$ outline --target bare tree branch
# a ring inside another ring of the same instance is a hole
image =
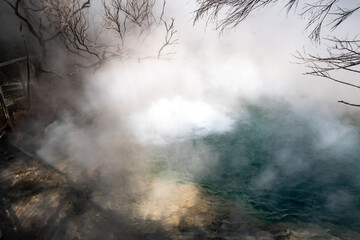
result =
[[[42,59],[40,69],[44,72],[53,74],[61,79],[80,71],[80,69],[98,68],[103,64],[113,59],[125,57],[126,52],[131,52],[133,47],[137,47],[142,44],[146,38],[158,28],[164,27],[165,40],[159,48],[154,50],[154,54],[159,58],[166,55],[172,54],[173,52],[166,53],[165,50],[168,46],[175,45],[179,39],[175,39],[176,32],[174,25],[174,19],[167,21],[164,20],[166,1],[164,0],[159,7],[160,13],[155,17],[156,0],[102,0],[102,17],[97,16],[97,21],[94,26],[91,21],[93,12],[99,10],[91,10],[91,0],[40,0],[36,1],[32,0],[25,1],[19,0],[2,0],[13,9],[14,13],[28,28],[31,34],[37,39],[42,50]],[[55,46],[55,42],[59,43],[59,39],[66,51],[74,62],[68,74],[55,73],[46,63],[47,52],[52,50],[51,48]],[[101,26],[100,33],[95,31],[96,25]]]
[[[178,31],[174,29],[174,23],[175,19],[173,18],[171,18],[170,24],[163,20],[162,20],[164,24],[166,32],[165,38],[163,44],[159,50],[158,51],[157,57],[158,59],[166,55],[170,55],[176,53],[174,52],[169,52],[164,54],[164,49],[170,46],[178,44],[178,39],[174,37],[177,32]]]
[[[339,103],[343,103],[343,104],[352,106],[356,107],[360,107],[360,104],[354,104],[347,102],[340,100],[342,101],[338,101]]]
[[[328,48],[328,52],[327,56],[323,56],[304,53],[302,54],[298,52],[297,58],[301,60],[308,67],[312,70],[305,74],[308,74],[327,78],[334,81],[354,87],[359,88],[359,86],[343,81],[338,80],[331,76],[331,73],[339,70],[343,70],[351,73],[360,74],[360,40],[355,39],[351,40],[341,40],[335,37],[326,39],[333,44]]]

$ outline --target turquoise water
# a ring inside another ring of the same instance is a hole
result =
[[[231,132],[220,134],[215,134],[200,138],[196,138],[166,147],[157,157],[159,169],[163,172],[169,171],[176,172],[184,178],[199,184],[211,194],[217,195],[234,203],[240,211],[248,212],[256,218],[266,223],[287,223],[298,224],[309,223],[327,227],[328,231],[336,236],[341,236],[344,231],[360,231],[360,125],[356,125],[356,121],[351,121],[347,118],[337,118],[327,114],[322,114],[315,111],[296,111],[285,104],[275,104],[267,107],[257,106],[248,106],[246,110],[246,116],[238,120]]]

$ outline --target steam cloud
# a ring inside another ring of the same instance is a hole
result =
[[[164,225],[179,225],[181,218],[189,213],[178,209],[189,208],[197,204],[210,211],[210,206],[202,200],[197,185],[177,186],[178,179],[197,179],[214,174],[222,159],[216,148],[206,141],[207,137],[231,134],[238,129],[239,124],[248,124],[252,121],[248,106],[260,106],[275,112],[280,109],[273,108],[273,101],[290,110],[282,116],[286,124],[259,125],[260,130],[284,138],[288,135],[289,142],[275,150],[276,154],[272,163],[267,165],[251,178],[251,186],[263,191],[279,187],[279,179],[284,176],[296,176],[311,169],[315,160],[306,158],[297,151],[297,139],[305,136],[301,130],[314,132],[311,140],[318,152],[329,151],[326,156],[332,155],[341,156],[359,146],[359,136],[354,125],[342,120],[344,110],[335,103],[338,99],[330,93],[339,87],[323,82],[314,82],[297,76],[304,70],[288,63],[289,55],[299,42],[287,37],[292,44],[277,45],[273,42],[265,43],[257,31],[244,27],[242,33],[230,33],[219,40],[217,34],[187,32],[190,26],[187,20],[178,16],[180,32],[183,40],[176,56],[171,61],[147,60],[114,61],[107,64],[93,74],[87,76],[83,94],[74,104],[76,111],[61,113],[59,118],[47,127],[38,152],[41,157],[64,172],[75,182],[96,182],[97,188],[93,194],[94,201],[111,210],[126,211],[129,216],[160,221],[165,218]],[[346,208],[355,202],[351,193],[340,190],[326,196],[328,209],[335,212]],[[238,149],[240,156],[231,163],[234,168],[242,168],[252,161]],[[169,172],[166,176],[154,174],[154,167],[162,163]],[[295,119],[299,119],[299,125],[306,124],[304,128],[288,123]],[[194,225],[203,226],[205,221],[199,219]],[[170,13],[180,6],[173,3]],[[171,211],[178,211],[178,215],[169,217]],[[339,96],[346,91],[340,86]],[[280,52],[274,56],[265,52]],[[253,21],[256,27],[262,21]],[[181,197],[188,192],[188,198]],[[132,198],[138,199],[134,204]],[[283,23],[278,28],[285,27]],[[337,205],[338,200],[343,204]]]

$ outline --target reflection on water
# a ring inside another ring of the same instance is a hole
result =
[[[142,199],[136,203],[134,207],[137,217],[147,220],[160,221],[167,225],[174,226],[180,226],[181,221],[185,221],[189,225],[201,228],[212,221],[211,207],[208,201],[200,196],[198,188],[193,185],[185,184],[179,184],[169,181],[156,181],[151,184],[149,193]]]

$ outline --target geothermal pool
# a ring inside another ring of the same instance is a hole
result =
[[[19,239],[26,237],[55,239],[254,239],[359,239],[360,219],[360,128],[356,116],[331,114],[306,108],[295,108],[288,104],[268,101],[268,105],[249,104],[241,108],[242,115],[231,122],[231,128],[217,132],[195,129],[176,139],[173,134],[154,145],[148,142],[134,143],[122,137],[117,139],[112,130],[101,136],[104,128],[100,127],[100,132],[96,131],[96,121],[75,121],[58,124],[47,130],[46,140],[50,145],[40,144],[43,148],[37,153],[57,170],[51,169],[19,153],[5,161],[0,176],[2,193],[1,202],[6,214],[2,216],[7,222],[2,232],[7,239]],[[93,139],[97,141],[95,145],[89,145]],[[78,144],[73,149],[72,141]],[[98,138],[90,138],[95,133]]]
[[[192,139],[157,149],[154,159],[154,171],[159,177],[176,179],[179,185],[186,183],[201,189],[204,203],[207,201],[205,196],[226,205],[231,205],[231,210],[227,209],[228,213],[221,216],[231,225],[231,216],[236,219],[235,215],[246,217],[238,223],[238,229],[232,224],[232,231],[220,230],[222,237],[250,235],[257,231],[265,231],[276,232],[263,239],[288,239],[339,239],[357,239],[360,226],[360,171],[359,126],[352,125],[350,119],[334,120],[326,119],[322,116],[307,116],[302,112],[296,112],[284,105],[276,107],[247,106],[247,117],[236,122],[232,131],[220,134],[213,134],[200,138]],[[249,226],[245,227],[244,221],[249,221]],[[198,160],[202,158],[208,158],[208,160]],[[256,239],[262,239],[255,234]]]

